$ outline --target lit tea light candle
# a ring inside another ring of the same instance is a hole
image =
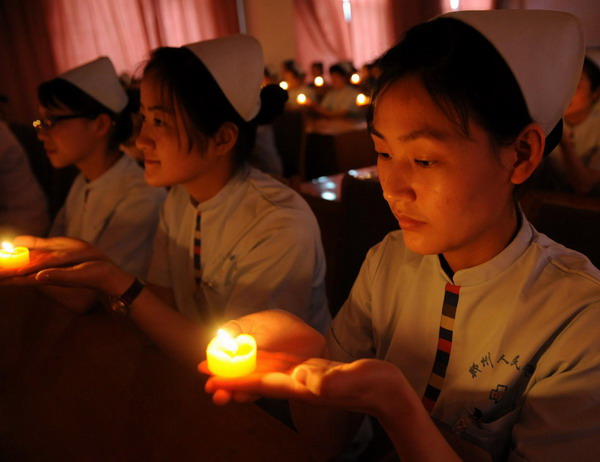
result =
[[[242,334],[233,339],[226,331],[219,329],[216,337],[212,339],[207,348],[207,364],[209,371],[218,376],[231,378],[240,377],[252,373],[256,367],[256,360],[257,348],[255,339],[250,335]]]
[[[285,90],[288,90],[289,87],[288,82],[284,81],[281,81],[279,84],[280,87]]]
[[[0,268],[10,269],[19,268],[25,266],[29,263],[29,250],[25,247],[13,247],[13,245],[7,242],[2,242],[2,249],[0,249]]]
[[[352,84],[358,84],[361,82],[361,78],[359,74],[357,73],[353,73],[355,74],[352,74],[350,79]]]
[[[363,106],[369,104],[370,100],[370,98],[364,94],[362,93],[361,93],[357,95],[356,100],[356,104],[360,106]]]
[[[324,81],[323,77],[319,76],[316,76],[314,80],[314,85],[318,87],[322,87],[324,85]]]
[[[296,100],[298,104],[303,105],[307,103],[307,98],[305,94],[301,93],[299,95],[298,93]]]

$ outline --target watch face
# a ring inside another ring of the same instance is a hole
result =
[[[120,314],[127,315],[129,311],[129,306],[124,303],[124,302],[117,298],[113,298],[110,303],[111,307],[112,310]]]
[[[129,315],[130,309],[133,302],[141,292],[145,286],[143,282],[136,278],[129,288],[119,297],[111,296],[110,299],[110,303],[112,310],[120,314]]]

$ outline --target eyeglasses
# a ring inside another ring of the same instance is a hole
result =
[[[89,118],[91,119],[96,117],[96,115],[84,114],[69,114],[67,115],[51,116],[44,119],[37,119],[32,122],[34,128],[38,131],[45,130],[50,130],[60,121],[78,118]]]

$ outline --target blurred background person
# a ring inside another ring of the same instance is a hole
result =
[[[17,234],[45,235],[48,230],[49,220],[47,199],[32,170],[26,152],[6,123],[0,119],[0,240],[7,239]]]
[[[113,64],[108,58],[103,57],[78,67],[40,85],[38,89],[40,119],[33,122],[47,155],[54,168],[60,168],[75,165],[80,172],[74,181],[63,206],[55,217],[49,235],[78,238],[96,246],[121,266],[139,277],[145,277],[150,261],[154,236],[157,227],[160,208],[166,196],[166,189],[150,187],[144,180],[144,171],[135,160],[122,153],[118,146],[132,136],[133,125],[128,97],[116,74]],[[85,310],[97,301],[96,292],[78,288],[79,296],[74,296],[72,289],[48,288],[47,292],[73,309]]]
[[[341,63],[338,63],[331,66],[329,71],[331,82],[331,86],[327,91],[320,103],[312,106],[312,110],[317,116],[324,117],[359,117],[363,114],[360,107],[356,103],[356,98],[359,93],[357,89],[351,84],[349,80],[352,73],[351,69]]]
[[[325,75],[323,63],[320,61],[315,61],[311,63],[310,72],[310,81],[308,85],[314,92],[316,96],[318,102],[320,102],[327,91],[329,86],[325,80]]]
[[[291,60],[285,62],[282,71],[282,77],[284,82],[286,82],[286,88],[288,95],[287,108],[292,109],[298,109],[304,107],[309,102],[317,102],[315,90],[305,83],[305,74],[296,62]]]
[[[288,92],[276,84],[270,84],[263,87],[261,94],[261,100],[267,98],[275,102],[267,106],[273,109],[268,114],[262,115],[257,120],[256,137],[255,142],[249,162],[252,166],[279,179],[283,178],[284,171],[283,164],[280,153],[276,144],[273,125],[272,121],[283,113],[288,97]]]
[[[552,151],[540,175],[540,188],[586,195],[600,196],[600,106],[597,102],[600,98],[600,51],[589,49],[584,61],[582,74],[574,96],[563,117],[564,125],[562,138],[558,147]]]
[[[360,75],[361,78],[359,86],[360,91],[366,95],[371,96],[375,87],[376,81],[380,74],[380,70],[376,61],[372,61],[364,64],[361,68]]]

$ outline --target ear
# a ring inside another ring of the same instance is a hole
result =
[[[218,154],[225,154],[233,150],[235,146],[238,139],[239,131],[238,127],[234,123],[230,122],[223,123],[221,126],[212,138],[216,149]]]
[[[106,136],[109,132],[113,125],[113,120],[109,115],[105,113],[101,113],[101,114],[97,116],[94,120],[95,126],[95,130],[97,131],[98,135],[102,137]]]
[[[511,182],[516,185],[525,182],[533,173],[540,163],[543,157],[545,142],[545,133],[539,124],[535,123],[530,123],[521,131],[511,148],[513,151],[511,158],[512,165],[508,165],[511,171]]]

